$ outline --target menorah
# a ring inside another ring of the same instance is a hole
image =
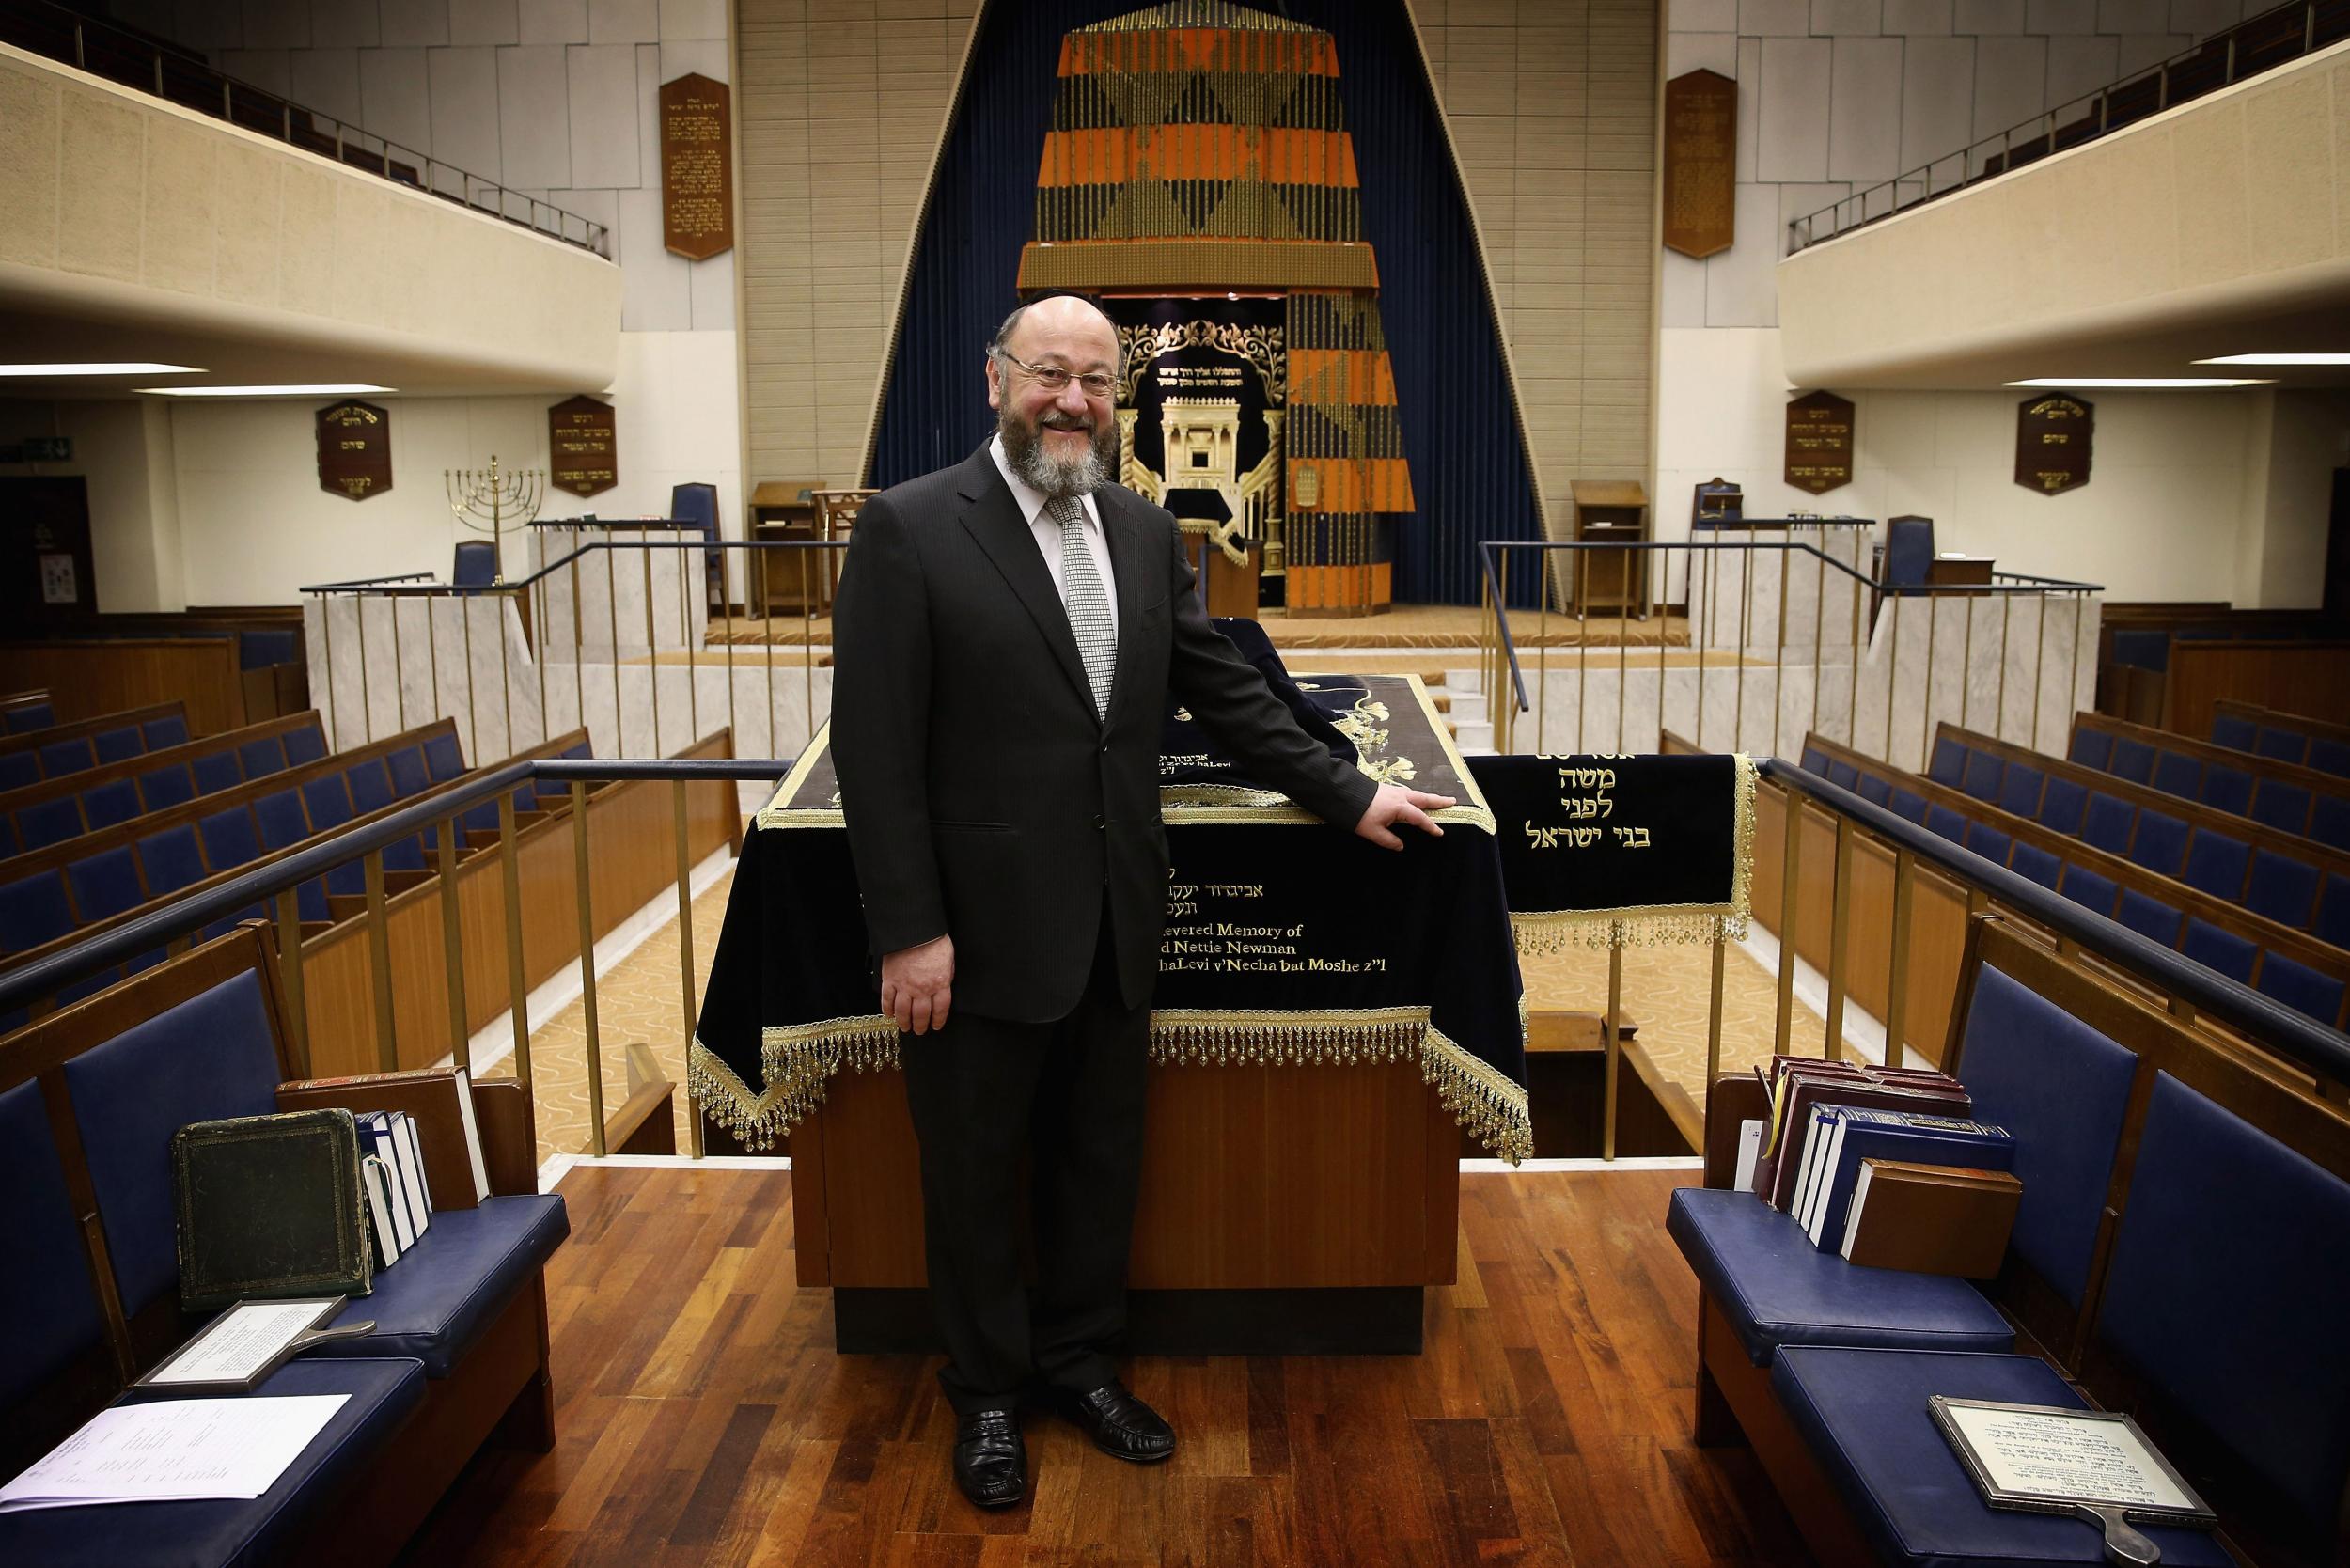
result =
[[[504,584],[502,533],[510,517],[512,525],[523,526],[535,519],[543,498],[545,472],[537,468],[501,471],[498,457],[493,453],[486,470],[445,470],[445,479],[452,510],[461,524],[478,532],[491,532],[494,542],[494,584]]]

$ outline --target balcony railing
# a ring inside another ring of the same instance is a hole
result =
[[[1788,254],[2079,145],[2350,38],[2350,0],[2296,0],[2257,15],[2186,51],[1922,166],[1860,191],[1788,224]]]
[[[74,12],[46,0],[0,0],[0,40],[237,126],[605,257],[611,256],[608,227],[525,193],[509,188],[221,72],[196,55],[144,34]]]

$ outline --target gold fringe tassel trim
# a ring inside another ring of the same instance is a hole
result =
[[[1152,1012],[1150,1056],[1158,1065],[1357,1065],[1418,1059],[1422,1076],[1461,1126],[1498,1157],[1514,1164],[1533,1154],[1528,1091],[1431,1026],[1424,1007],[1345,1011],[1245,1011],[1162,1010]],[[899,1068],[899,1031],[887,1017],[872,1015],[763,1030],[762,1065],[769,1088],[755,1094],[719,1057],[695,1039],[689,1056],[688,1090],[703,1113],[754,1152],[763,1152],[822,1105],[829,1079],[845,1065],[860,1072]]]

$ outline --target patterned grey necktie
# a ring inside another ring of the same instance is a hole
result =
[[[1048,499],[1044,510],[1060,527],[1063,601],[1090,687],[1099,718],[1105,719],[1115,668],[1116,633],[1104,583],[1083,534],[1087,517],[1080,499],[1062,495]]]

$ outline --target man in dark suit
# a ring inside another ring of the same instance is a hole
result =
[[[1166,915],[1168,853],[1158,804],[1158,743],[1170,693],[1261,782],[1277,786],[1318,816],[1396,850],[1395,823],[1441,832],[1425,815],[1450,800],[1372,782],[1311,739],[1204,616],[1173,517],[1116,485],[1115,328],[1090,303],[1062,294],[1015,310],[990,347],[984,371],[998,434],[964,462],[882,493],[862,509],[837,600],[833,746],[884,1010],[906,1034],[900,1056],[920,1151],[930,1294],[949,1356],[941,1382],[959,1419],[953,1473],[973,1502],[1000,1507],[1026,1495],[1017,1402],[1038,1385],[1108,1453],[1142,1463],[1165,1459],[1175,1446],[1167,1424],[1118,1383],[1108,1351],[1123,1331],[1125,1275],[1138,1175],[1150,1003]],[[1016,1166],[1029,1149],[1039,1286],[1032,1305],[1021,1277]]]

